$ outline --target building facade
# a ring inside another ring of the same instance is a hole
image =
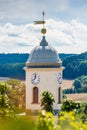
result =
[[[40,104],[41,95],[45,90],[50,91],[53,95],[55,99],[55,101],[54,106],[53,106],[55,110],[60,109],[61,104],[62,100],[62,72],[64,68],[62,66],[62,62],[59,57],[57,51],[51,46],[50,46],[46,40],[45,36],[42,36],[42,39],[38,46],[37,46],[32,50],[28,59],[26,63],[26,67],[24,68],[26,75],[26,109],[32,110],[36,110],[41,109]]]

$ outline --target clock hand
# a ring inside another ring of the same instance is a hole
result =
[[[36,73],[34,76],[34,81],[36,78]]]

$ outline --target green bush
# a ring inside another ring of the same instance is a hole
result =
[[[61,111],[66,111],[67,112],[74,111],[78,111],[81,107],[81,103],[80,102],[76,102],[72,100],[66,100],[68,99],[64,100],[61,107]]]
[[[55,101],[54,97],[51,92],[47,91],[44,91],[41,96],[42,96],[41,100],[41,104],[42,110],[46,110],[48,112],[53,112],[53,104]]]
[[[53,116],[52,113],[49,113],[45,111],[42,111],[39,116],[39,118],[38,122],[36,126],[36,130],[87,130],[87,124],[82,122],[82,121],[75,113],[75,112],[71,111],[73,112],[61,112],[59,117],[58,115],[58,119],[55,119],[57,118]]]
[[[87,124],[82,123],[81,119],[77,118],[77,115],[76,117],[75,112],[62,112],[60,117],[58,117],[58,123],[56,127],[56,130],[87,130]]]
[[[14,113],[13,106],[12,106],[8,97],[7,94],[8,87],[6,83],[1,82],[0,85],[0,117],[2,118],[3,117],[14,116]]]
[[[47,112],[44,110],[42,110],[39,115],[38,120],[38,122],[36,126],[36,130],[53,130],[54,129],[54,125],[53,114],[49,112]]]
[[[80,118],[82,122],[85,123],[87,122],[87,103],[76,102],[72,100],[64,100],[62,106],[61,107],[61,111],[66,112],[70,112],[74,111],[75,113],[75,117],[76,115],[79,120]],[[60,116],[60,113],[59,114]]]

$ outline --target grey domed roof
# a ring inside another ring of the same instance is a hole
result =
[[[42,40],[43,41],[41,41],[39,46],[37,46],[32,50],[29,58],[26,63],[26,65],[31,67],[38,66],[60,66],[61,65],[61,61],[56,51],[52,46],[48,45],[47,40],[46,42],[45,37],[44,35]]]

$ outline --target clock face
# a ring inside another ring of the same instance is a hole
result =
[[[31,77],[31,83],[35,85],[39,83],[40,81],[40,75],[36,74],[38,73],[33,73]]]
[[[57,76],[57,80],[59,84],[62,84],[62,74],[60,72]]]

